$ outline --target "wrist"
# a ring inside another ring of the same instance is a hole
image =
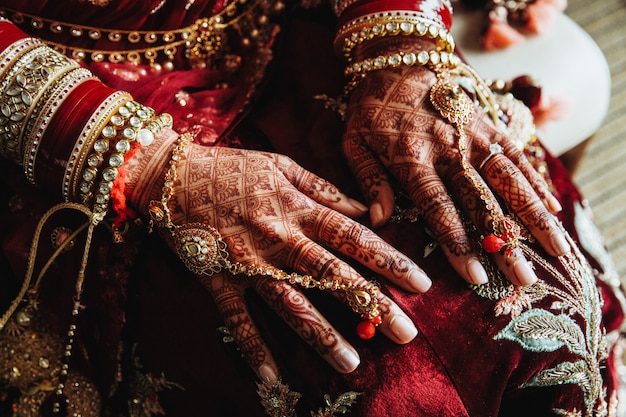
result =
[[[163,128],[155,137],[153,144],[148,147],[141,147],[130,161],[128,161],[126,166],[125,191],[126,198],[129,204],[139,213],[145,216],[147,215],[147,208],[149,201],[160,198],[164,174],[168,168],[172,149],[179,136],[176,132],[169,128]]]

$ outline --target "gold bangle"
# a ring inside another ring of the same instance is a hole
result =
[[[35,164],[38,150],[41,139],[45,133],[48,125],[58,108],[72,91],[75,88],[83,82],[94,77],[90,71],[84,68],[76,67],[72,67],[68,72],[64,72],[60,78],[56,81],[55,85],[49,88],[45,95],[41,97],[24,128],[24,137],[23,166],[25,175],[31,184],[35,184]]]
[[[368,338],[374,336],[372,331],[381,321],[379,303],[376,293],[379,288],[371,282],[360,285],[356,285],[345,279],[318,280],[311,276],[289,273],[271,266],[263,266],[252,263],[244,264],[230,261],[227,246],[217,229],[207,224],[196,222],[177,225],[172,222],[169,202],[174,193],[174,186],[178,179],[177,164],[184,156],[184,152],[193,139],[189,132],[180,136],[173,150],[169,166],[164,178],[163,192],[160,200],[152,200],[148,207],[150,218],[149,231],[157,227],[168,231],[176,253],[186,267],[197,276],[210,277],[225,270],[233,275],[244,275],[248,277],[262,275],[277,281],[287,281],[291,284],[307,289],[317,288],[323,291],[339,291],[345,294],[348,305],[365,320],[361,325],[367,324],[371,333]]]
[[[2,114],[0,121],[0,152],[18,165],[23,165],[23,148],[24,128],[40,98],[55,80],[62,74],[71,69],[78,68],[77,64],[66,57],[56,52],[52,53],[44,46],[39,46],[22,55],[11,68],[5,77],[0,88],[0,110]]]
[[[337,54],[341,54],[350,62],[353,48],[365,42],[379,37],[394,36],[415,36],[428,38],[436,41],[436,50],[451,53],[454,51],[455,45],[454,39],[442,25],[434,22],[432,20],[415,17],[394,16],[386,18],[375,18],[359,24],[349,25],[349,29],[338,32],[334,42],[334,46]]]
[[[107,158],[108,165],[102,170],[99,184],[95,192],[93,210],[95,214],[104,216],[108,210],[109,200],[113,185],[119,174],[119,169],[125,161],[126,155],[132,148],[133,144],[148,145],[153,141],[141,136],[141,143],[137,141],[138,133],[154,116],[154,112],[151,108],[138,104],[131,99],[124,102],[110,118],[108,123],[103,129],[98,140],[94,144],[94,152],[88,157],[88,164],[96,169],[102,162],[102,156],[109,148],[109,140],[117,139],[113,146],[113,151]]]
[[[388,68],[396,68],[403,65],[410,66],[418,65],[427,66],[432,68],[441,66],[446,67],[456,67],[461,61],[459,57],[452,53],[434,51],[406,52],[402,51],[386,55],[381,55],[374,58],[368,58],[362,61],[357,62],[347,66],[344,72],[346,76],[351,77],[344,90],[344,94],[348,95],[368,73],[377,70]]]
[[[104,131],[106,126],[110,119],[121,105],[133,98],[128,93],[117,91],[110,95],[99,107],[94,113],[93,119],[97,120],[90,131],[82,148],[87,152],[80,152],[75,168],[82,174],[75,176],[73,189],[78,202],[88,207],[93,197],[93,187],[98,175],[98,169],[104,159],[104,153],[108,151],[109,141],[108,131]],[[83,137],[82,132],[79,138]]]
[[[333,0],[331,3],[333,10],[338,17],[349,7],[361,0]],[[452,16],[453,11],[453,7],[450,0],[440,0],[440,3],[448,9]]]
[[[0,79],[4,78],[6,71],[8,71],[22,55],[37,47],[44,45],[39,39],[33,38],[22,38],[12,44],[1,53],[0,54]]]

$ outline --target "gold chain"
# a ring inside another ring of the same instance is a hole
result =
[[[169,167],[165,175],[162,195],[160,200],[153,200],[149,203],[150,231],[154,226],[169,230],[176,253],[188,269],[196,275],[210,277],[225,270],[234,275],[243,275],[250,277],[261,275],[277,281],[287,281],[291,284],[307,289],[317,288],[323,291],[339,291],[345,294],[347,302],[354,312],[363,317],[367,323],[375,327],[381,322],[378,298],[376,292],[380,289],[370,281],[365,284],[357,285],[346,279],[316,279],[312,276],[286,272],[278,268],[250,263],[230,262],[227,245],[216,228],[206,224],[197,222],[177,225],[172,222],[169,202],[174,193],[174,186],[178,179],[177,164],[183,157],[186,147],[192,142],[192,135],[187,133],[180,136],[173,150]]]

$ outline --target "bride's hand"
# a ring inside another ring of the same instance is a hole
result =
[[[357,286],[367,284],[367,280],[337,254],[355,260],[369,269],[374,276],[383,277],[409,291],[422,292],[429,288],[430,282],[425,273],[408,258],[394,249],[371,231],[349,217],[364,215],[366,208],[337,190],[333,185],[305,170],[288,158],[277,154],[220,147],[205,147],[191,144],[177,165],[178,178],[169,206],[174,224],[197,222],[212,226],[218,230],[227,246],[230,262],[276,268],[308,275],[318,280],[344,280]],[[233,336],[238,342],[249,363],[262,379],[272,383],[278,373],[275,362],[247,310],[243,295],[245,288],[252,288],[302,337],[339,372],[351,372],[359,363],[358,354],[308,300],[305,291],[287,281],[277,281],[264,275],[249,277],[222,272],[211,277],[199,277],[212,294]],[[142,174],[139,180],[130,175],[130,200],[139,207],[145,208],[150,200],[161,199],[166,152],[158,148],[155,155],[139,155],[131,171]],[[403,311],[380,291],[376,290],[382,321],[378,329],[396,343],[409,343],[418,331]],[[341,291],[328,291],[342,301],[347,301]],[[345,314],[354,314],[347,306]]]
[[[497,130],[485,112],[475,108],[472,120],[463,128],[468,140],[466,154],[471,173],[484,190],[477,189],[463,170],[457,143],[458,130],[443,118],[430,102],[429,93],[436,80],[436,73],[423,66],[415,65],[374,71],[367,74],[352,92],[346,114],[347,127],[343,140],[344,151],[370,205],[370,215],[373,226],[380,226],[390,219],[394,206],[394,197],[390,181],[392,176],[410,197],[419,213],[423,216],[452,265],[463,278],[471,283],[486,283],[487,277],[456,208],[460,209],[482,234],[487,235],[493,230],[494,213],[502,214],[503,210],[496,201],[494,210],[488,210],[482,198],[493,199],[492,191],[508,205],[551,256],[564,254],[569,248],[553,214],[560,210],[560,204],[549,191],[545,182],[511,141]],[[514,284],[525,285],[533,283],[537,278],[519,248],[511,252],[494,254],[496,262]],[[417,51],[430,46],[407,37],[384,44],[386,52]],[[493,155],[490,151],[490,144],[498,142],[504,151]],[[380,53],[380,49],[368,52],[367,57]]]

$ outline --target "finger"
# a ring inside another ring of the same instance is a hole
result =
[[[430,168],[425,168],[416,176],[419,180],[407,185],[407,189],[413,200],[419,213],[421,213],[451,264],[464,280],[473,284],[485,284],[488,280],[487,274],[482,266],[475,252],[469,239],[463,223],[457,211],[456,205],[436,171]]]
[[[208,279],[201,279],[201,281],[214,298],[217,308],[230,332],[240,349],[245,359],[261,380],[270,385],[278,380],[278,368],[274,359],[262,338],[247,309],[241,287],[233,283],[230,278],[226,279],[221,273]]]
[[[273,155],[276,159],[276,164],[289,182],[300,191],[315,201],[341,213],[351,217],[357,217],[362,215],[367,211],[367,207],[343,193],[334,185],[300,166],[291,159],[283,155]]]
[[[343,373],[353,372],[361,361],[355,349],[348,342],[323,316],[300,291],[293,287],[289,283],[262,278],[255,281],[256,290],[274,311],[305,341],[336,370]]]
[[[320,206],[309,215],[301,220],[304,233],[314,240],[347,256],[359,262],[375,273],[385,277],[395,284],[411,291],[424,292],[433,284],[424,271],[420,268],[408,257],[395,249],[368,228],[336,212]]]
[[[338,278],[343,279],[360,286],[367,284],[367,280],[348,264],[339,259],[327,250],[310,240],[305,238],[295,244],[292,253],[292,257],[289,261],[295,269],[315,277],[332,281]],[[387,297],[379,289],[376,293],[379,309],[381,313],[382,322],[379,326],[380,331],[396,343],[401,344],[407,343],[414,339],[417,334],[417,329],[410,319],[397,304]],[[338,291],[333,291],[332,294],[345,302],[346,298],[344,294]]]
[[[548,185],[545,180],[531,163],[523,152],[511,141],[502,141],[502,146],[505,154],[523,173],[544,203],[547,209],[553,213],[557,213],[561,211],[562,207],[559,201],[550,191]]]
[[[477,172],[472,170],[469,174],[473,177],[468,179],[468,173],[461,170],[451,180],[452,188],[456,190],[459,201],[470,221],[477,229],[477,234],[483,237],[494,233],[498,223],[504,219],[504,214],[494,195]],[[535,282],[537,278],[532,268],[519,248],[508,250],[506,246],[502,251],[494,252],[492,256],[499,268],[514,285],[529,285]]]
[[[570,251],[570,247],[554,215],[547,210],[545,205],[536,194],[535,190],[523,174],[508,157],[502,154],[496,154],[485,163],[482,169],[483,174],[487,182],[494,190],[513,210],[548,253],[554,256],[564,255]]]
[[[343,143],[343,152],[347,159],[348,164],[358,181],[365,196],[370,206],[370,219],[373,226],[377,227],[381,226],[387,222],[393,213],[394,205],[394,194],[385,169],[360,135],[356,134],[344,135]]]

